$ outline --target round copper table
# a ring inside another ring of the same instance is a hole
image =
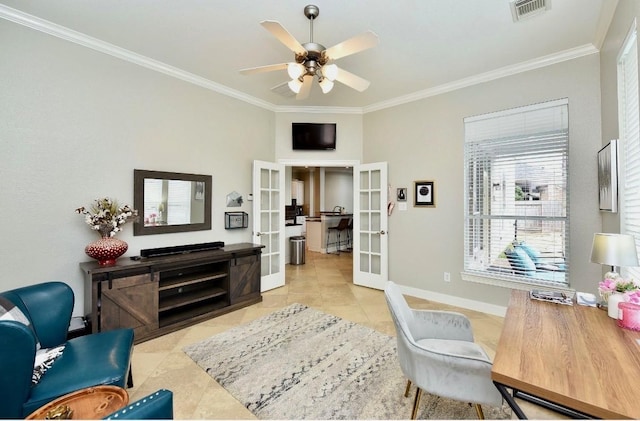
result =
[[[96,386],[77,391],[60,397],[43,406],[29,415],[26,419],[55,419],[55,413],[63,413],[68,409],[72,410],[71,419],[100,419],[122,408],[128,404],[129,398],[128,393],[122,388],[115,386]],[[61,417],[57,419],[65,419]]]

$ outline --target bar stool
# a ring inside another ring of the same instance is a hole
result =
[[[327,241],[326,246],[327,254],[329,254],[329,246],[335,244],[336,246],[336,254],[340,254],[341,236],[342,232],[348,229],[350,218],[342,218],[339,222],[337,226],[327,228]],[[335,241],[330,243],[331,233],[333,232],[337,233],[334,236]],[[347,241],[348,239],[348,232],[347,234]]]

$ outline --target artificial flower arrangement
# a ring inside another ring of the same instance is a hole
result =
[[[75,210],[76,213],[85,215],[85,222],[94,230],[99,231],[102,237],[113,237],[118,232],[122,230],[121,226],[131,220],[135,219],[138,215],[138,211],[133,209],[128,205],[124,205],[119,207],[117,201],[106,197],[95,200],[89,211],[85,207],[81,207]]]
[[[620,293],[624,295],[624,301],[636,304],[640,304],[640,286],[633,280],[626,280],[618,276],[608,276],[599,284],[598,291],[605,302],[611,294]]]

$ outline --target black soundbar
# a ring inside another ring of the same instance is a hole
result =
[[[216,241],[214,242],[186,245],[156,248],[150,249],[142,249],[140,252],[140,256],[144,258],[163,256],[189,253],[194,252],[217,250],[225,246],[223,241]]]

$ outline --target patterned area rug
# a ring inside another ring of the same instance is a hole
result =
[[[313,309],[300,304],[294,304],[271,314],[184,348],[185,353],[260,419],[409,419],[415,392],[413,387],[409,399],[403,396],[406,383],[397,361],[395,339],[371,329]],[[477,419],[474,408],[465,403],[423,394],[418,418],[443,419]],[[483,408],[488,419],[510,419],[510,411],[505,408]]]

